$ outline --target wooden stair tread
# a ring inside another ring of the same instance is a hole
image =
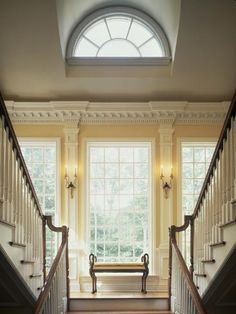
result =
[[[111,299],[116,300],[128,299],[132,300],[143,299],[167,299],[168,297],[168,293],[166,292],[149,292],[148,290],[147,294],[144,294],[140,292],[112,292],[114,293],[108,292],[99,292],[95,294],[93,294],[90,292],[82,292],[74,293],[72,292],[70,296],[70,300],[107,300]]]

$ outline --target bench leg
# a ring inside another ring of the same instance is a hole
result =
[[[148,271],[145,271],[142,276],[142,287],[141,292],[146,294],[147,293],[146,286],[146,280],[148,276]]]
[[[97,291],[97,278],[94,272],[90,270],[90,275],[92,279],[92,293],[96,293]]]

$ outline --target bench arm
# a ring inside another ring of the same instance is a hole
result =
[[[146,252],[141,258],[141,260],[143,263],[146,269],[147,267],[148,269],[149,261],[149,256]]]

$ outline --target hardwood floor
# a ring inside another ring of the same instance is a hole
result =
[[[145,299],[168,298],[168,293],[166,292],[149,292],[146,294],[144,294],[140,292],[100,292],[93,294],[89,292],[73,292],[75,293],[71,293],[70,298],[73,299],[123,299]]]

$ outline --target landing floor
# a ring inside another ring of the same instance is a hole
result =
[[[98,292],[94,294],[93,294],[89,292],[73,292],[69,295],[71,299],[98,299],[149,299],[168,298],[168,293],[166,292],[149,292],[146,294],[144,294],[140,292]]]

